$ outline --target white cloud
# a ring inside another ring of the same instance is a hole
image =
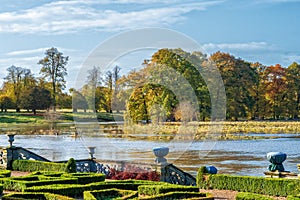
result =
[[[7,56],[19,56],[35,54],[40,55],[44,54],[44,53],[48,48],[49,50],[49,47],[46,47],[42,48],[33,49],[19,50],[6,53]],[[56,47],[59,51],[66,52],[74,52],[78,50],[63,48]]]
[[[268,44],[265,42],[250,42],[248,43],[226,43],[216,44],[210,43],[202,45],[202,48],[207,51],[209,52],[221,50],[232,51],[249,51],[266,50],[270,50],[274,48],[273,46]]]
[[[0,13],[0,32],[13,33],[32,33],[55,34],[61,34],[91,29],[96,30],[114,31],[153,26],[164,26],[179,22],[183,20],[185,15],[186,14],[192,11],[199,11],[204,10],[213,5],[222,3],[222,1],[205,1],[185,3],[176,3],[171,4],[169,0],[163,0],[160,7],[154,6],[141,10],[133,10],[125,12],[109,9],[99,9],[92,4],[100,4],[93,0],[81,1],[73,0],[75,1],[59,1],[46,4],[29,9],[11,12]],[[138,1],[136,0],[119,0],[115,1],[104,1],[107,3],[138,3]],[[149,3],[157,2],[157,0],[147,0],[140,2]]]

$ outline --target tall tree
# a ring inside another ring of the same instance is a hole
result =
[[[254,100],[251,94],[251,90],[253,85],[255,85],[257,78],[255,70],[251,68],[250,64],[240,59],[237,59],[233,56],[227,53],[217,52],[211,55],[210,59],[216,63],[216,65],[220,72],[223,80],[226,92],[227,102],[227,118],[236,120],[240,117],[251,117],[251,111],[254,105]]]
[[[66,84],[65,77],[67,75],[67,71],[66,66],[68,62],[69,58],[68,56],[63,56],[63,53],[59,52],[56,48],[53,47],[47,50],[46,50],[45,54],[46,56],[37,63],[43,66],[42,67],[40,71],[44,78],[48,78],[50,80],[51,84],[51,90],[53,109],[54,107],[55,110],[57,98],[56,100],[58,89],[64,89]]]
[[[298,119],[299,118],[300,104],[300,66],[298,63],[294,62],[286,69],[287,79],[287,88],[288,88],[287,92],[287,96],[288,106],[287,105],[288,113],[290,118]]]
[[[16,112],[20,112],[20,96],[22,92],[22,91],[26,90],[27,87],[30,87],[34,85],[35,84],[35,80],[30,70],[25,68],[19,67],[12,65],[11,67],[7,68],[8,74],[5,78],[7,84],[12,86],[12,87],[7,87],[7,89],[10,88],[12,89],[12,92],[13,96],[11,97],[14,101],[14,103],[16,107]]]
[[[270,66],[266,68],[266,72],[264,78],[265,90],[266,94],[266,98],[269,103],[267,107],[269,112],[269,115],[274,119],[278,119],[282,117],[284,117],[285,113],[286,102],[287,92],[286,71],[286,69],[281,66],[282,65],[277,64],[274,66]]]

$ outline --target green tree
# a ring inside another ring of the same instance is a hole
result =
[[[14,105],[13,101],[10,97],[5,95],[1,95],[0,98],[0,106],[1,112],[7,112],[7,109],[14,108],[15,105]]]
[[[300,102],[300,66],[298,63],[294,62],[286,69],[287,87],[288,88],[287,93],[287,110],[290,118],[298,119],[299,118]]]
[[[30,87],[34,85],[35,84],[35,80],[30,70],[25,68],[19,67],[12,65],[11,67],[7,68],[8,73],[6,77],[5,76],[6,84],[6,90],[12,90],[11,91],[7,91],[7,94],[11,93],[11,96],[10,96],[14,102],[14,103],[16,107],[16,112],[20,112],[20,96],[22,92],[22,91],[26,89],[26,87]],[[8,86],[10,85],[11,87]]]
[[[88,105],[86,100],[84,96],[78,91],[74,90],[72,90],[72,104],[73,112],[78,112],[78,109],[83,109],[85,113],[88,108]]]
[[[27,110],[31,109],[34,114],[36,114],[36,110],[41,109],[46,109],[50,107],[51,101],[51,94],[49,90],[36,86],[35,87],[29,88],[26,89],[21,95],[21,100],[20,104],[22,108],[29,109]]]
[[[67,75],[67,71],[66,66],[68,62],[69,58],[68,56],[63,56],[63,53],[59,52],[56,48],[53,47],[47,50],[46,50],[45,54],[46,56],[37,63],[43,66],[42,67],[40,71],[44,78],[48,78],[51,83],[51,91],[53,107],[55,110],[57,99],[57,94],[59,89],[64,89],[66,84],[65,77]]]

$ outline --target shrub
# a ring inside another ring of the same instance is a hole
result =
[[[70,174],[65,174],[61,177],[73,177],[78,179],[78,184],[86,184],[96,182],[103,182],[105,180],[105,176],[104,174],[88,173],[72,173]]]
[[[22,171],[27,171],[31,172],[36,171],[51,171],[60,172],[64,172],[66,168],[66,164],[64,163],[59,163],[47,162],[32,160],[15,160],[14,162],[13,160],[12,168],[13,170]]]
[[[154,171],[150,171],[150,172],[143,170],[138,170],[133,172],[133,170],[127,171],[119,171],[112,168],[111,168],[109,172],[106,177],[107,179],[120,180],[132,179],[139,180],[144,180],[159,181],[160,179],[160,174]]]
[[[2,200],[8,200],[25,199],[37,199],[54,200],[75,200],[72,198],[60,195],[53,194],[49,193],[9,193],[11,194],[4,195],[2,198]]]
[[[28,181],[20,180],[8,179],[8,178],[3,180],[3,185],[4,189],[9,190],[18,191],[22,191],[23,193],[25,189],[29,187],[35,186],[39,186],[55,184],[77,184],[78,181],[77,178],[67,178],[63,179],[47,180]]]
[[[70,158],[67,163],[66,166],[65,172],[70,173],[75,173],[76,171],[76,167],[77,169],[76,164],[76,160],[75,162],[74,158]]]
[[[258,194],[243,192],[239,193],[236,196],[236,200],[273,200],[273,198],[268,197]]]
[[[173,185],[169,184],[171,185],[142,185],[138,187],[138,191],[140,195],[146,195],[151,196],[160,194],[164,193],[173,192],[179,192],[183,191],[190,192],[199,192],[199,188],[192,186],[187,186]]]
[[[0,196],[3,192],[3,186],[4,185],[0,184]]]
[[[0,176],[5,177],[10,177],[11,175],[11,171],[9,170],[0,170]]]
[[[138,196],[138,192],[137,191],[127,190],[113,189],[115,188],[111,189],[101,190],[89,191],[85,191],[83,194],[84,199],[87,200],[107,199],[114,199],[120,197],[118,198],[125,199],[131,199]]]
[[[289,195],[287,196],[287,200],[300,200],[300,194],[295,196]]]
[[[154,195],[156,196],[144,197],[139,197],[139,199],[144,200],[165,200],[182,199],[196,199],[201,200],[199,199],[208,200],[214,200],[214,198],[211,194],[207,193],[191,192],[169,192],[169,193]]]
[[[246,192],[262,194],[273,196],[281,196],[294,195],[297,191],[300,185],[300,181],[297,179],[286,179],[278,178],[276,179],[260,177],[240,176],[235,176],[231,175],[221,174],[202,175],[202,178],[198,173],[197,180],[197,184],[199,188],[208,189],[206,188],[212,189],[229,190],[233,190],[242,192]]]

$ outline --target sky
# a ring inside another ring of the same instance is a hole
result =
[[[36,77],[40,76],[39,71],[41,66],[36,63],[45,56],[45,50],[54,47],[70,58],[67,68],[68,72],[67,81],[67,89],[74,87],[77,77],[84,76],[81,72],[82,65],[90,54],[98,45],[120,33],[145,28],[165,28],[176,31],[190,38],[199,44],[204,51],[208,54],[218,51],[228,52],[235,56],[251,62],[259,62],[267,66],[279,64],[287,68],[293,61],[300,62],[300,0],[190,0],[184,1],[172,0],[47,0],[0,0],[0,84],[7,73],[6,69],[12,65],[31,69]],[[123,68],[137,68],[147,56],[151,56],[151,51],[147,50],[146,53],[135,53],[113,62]]]

